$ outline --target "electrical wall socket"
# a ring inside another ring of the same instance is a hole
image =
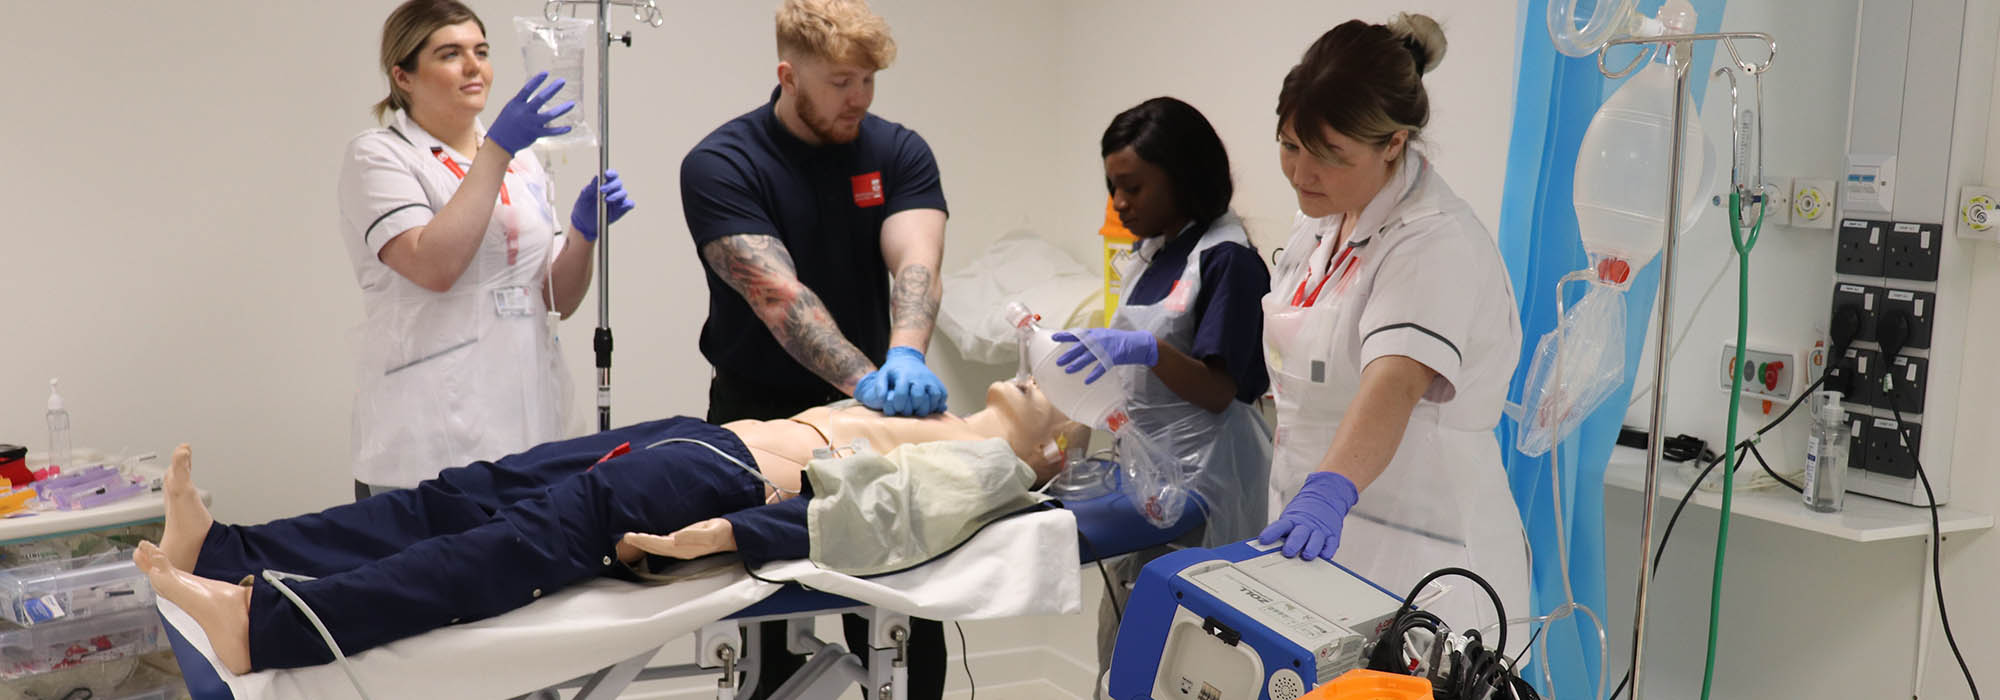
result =
[[[1883,277],[1884,233],[1891,226],[1890,222],[1852,218],[1842,219],[1837,233],[1836,272],[1842,274],[1875,277]]]
[[[1833,179],[1798,178],[1793,180],[1789,199],[1790,225],[1798,228],[1832,229],[1834,225],[1835,195],[1836,189]]]
[[[1938,277],[1942,239],[1942,229],[1940,225],[1903,222],[1892,222],[1882,238],[1882,275],[1889,278],[1919,281],[1936,281]]]
[[[1910,322],[1910,336],[1905,346],[1909,348],[1931,348],[1933,320],[1936,306],[1936,296],[1933,292],[1880,288],[1879,308],[1872,314],[1868,325],[1868,340],[1874,340],[1874,319],[1899,311],[1907,315]],[[1843,289],[1850,285],[1840,284],[1837,289]]]
[[[1913,456],[1920,449],[1921,425],[1910,422],[1901,422],[1888,418],[1865,418],[1861,420],[1865,446],[1863,467],[1868,471],[1892,477],[1909,479],[1917,477],[1916,460]]]

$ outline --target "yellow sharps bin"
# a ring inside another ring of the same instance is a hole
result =
[[[1105,218],[1100,230],[1103,246],[1104,309],[1097,326],[1106,325],[1120,302],[1125,282],[1119,272],[1123,259],[1135,255],[1133,248],[1137,239],[1120,221],[1113,207],[1111,198],[1107,197]]]

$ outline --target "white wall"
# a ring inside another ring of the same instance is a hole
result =
[[[220,518],[255,522],[349,499],[348,413],[352,387],[347,330],[359,321],[359,296],[336,232],[333,192],[337,162],[347,138],[373,124],[364,109],[387,89],[374,64],[380,25],[394,1],[335,3],[30,4],[12,8],[12,27],[64,27],[62,31],[10,31],[0,57],[24,70],[14,88],[38,107],[5,110],[6,156],[0,199],[15,220],[0,236],[0,294],[10,337],[0,365],[0,440],[45,449],[42,407],[48,377],[61,375],[78,446],[165,452],[182,440],[195,444],[201,485],[213,490]],[[627,15],[612,26],[635,31],[635,45],[613,53],[613,159],[641,207],[613,231],[614,420],[704,411],[708,370],[695,345],[707,296],[678,205],[678,160],[709,129],[762,103],[775,82],[770,2],[678,6],[664,29],[636,28]],[[1057,201],[1056,190],[1038,177],[1046,159],[1038,148],[990,148],[995,133],[1047,133],[1055,121],[1040,95],[1048,81],[1054,37],[1039,22],[1055,5],[1043,2],[941,4],[880,2],[900,38],[902,60],[881,76],[876,112],[921,128],[938,154],[952,204],[954,254],[1004,226],[1032,225],[1039,210],[1019,203]],[[540,2],[472,2],[487,21],[496,64],[496,94],[510,95],[524,77],[510,17],[541,12]],[[595,294],[564,327],[565,348],[577,382],[577,430],[594,424],[590,337],[596,318]],[[595,160],[585,151],[553,163],[564,212]]]
[[[1449,46],[1440,68],[1425,77],[1434,115],[1424,137],[1438,167],[1490,228],[1497,225],[1511,111],[1512,79],[1514,55],[1514,9],[1511,3],[1438,0],[1427,2],[1267,2],[1231,4],[1225,12],[1212,2],[1145,2],[1127,1],[1066,3],[1062,21],[1050,24],[1060,39],[1055,83],[1060,129],[1049,137],[1056,147],[1050,169],[1066,199],[1054,232],[1080,256],[1097,251],[1095,234],[1102,217],[1103,179],[1098,140],[1114,115],[1156,95],[1176,96],[1201,110],[1221,135],[1229,152],[1236,186],[1234,207],[1247,220],[1253,238],[1266,253],[1285,242],[1296,202],[1278,167],[1275,141],[1277,93],[1285,73],[1319,34],[1352,17],[1381,23],[1398,11],[1428,12],[1443,25]]]

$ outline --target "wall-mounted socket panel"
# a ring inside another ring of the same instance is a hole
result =
[[[1865,448],[1865,462],[1861,463],[1867,471],[1898,478],[1912,479],[1917,477],[1917,461],[1914,455],[1920,451],[1921,425],[1913,422],[1899,422],[1890,418],[1864,418]]]
[[[1906,416],[1922,414],[1927,389],[1928,359],[1901,354],[1890,360],[1885,361],[1874,383],[1876,392],[1874,407],[1895,410]],[[1885,378],[1890,383],[1884,387]]]
[[[1942,230],[1939,224],[1893,223],[1882,237],[1882,276],[1895,279],[1923,281],[1936,281],[1938,277]]]
[[[1849,348],[1844,355],[1844,360],[1835,363],[1828,371],[1824,388],[1842,393],[1844,402],[1873,406],[1874,396],[1879,393],[1875,385],[1879,377],[1878,373],[1881,368],[1880,353],[1874,350],[1855,348]]]
[[[1832,310],[1837,313],[1842,307],[1849,306],[1857,308],[1861,315],[1861,326],[1855,340],[1874,341],[1875,312],[1883,302],[1884,290],[1877,286],[1846,282],[1836,282],[1832,299]]]
[[[1910,336],[1905,346],[1909,348],[1931,348],[1933,320],[1936,309],[1936,295],[1931,292],[1891,289],[1882,289],[1871,320],[1865,324],[1869,329],[1868,340],[1874,340],[1873,328],[1876,324],[1874,320],[1892,312],[1899,311],[1908,315],[1910,322]]]
[[[1837,234],[1836,273],[1872,277],[1883,277],[1883,233],[1890,225],[1886,222],[1853,218],[1841,220]]]

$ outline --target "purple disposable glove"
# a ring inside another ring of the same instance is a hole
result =
[[[604,176],[590,182],[579,194],[572,211],[571,225],[586,241],[595,242],[600,233],[596,228],[596,202],[600,180],[605,183],[602,189],[606,205],[606,225],[616,222],[636,206],[628,197],[617,171],[608,169]]]
[[[1103,349],[1110,356],[1104,359],[1111,365],[1138,365],[1152,367],[1158,364],[1158,342],[1151,332],[1140,330],[1119,330],[1098,328],[1083,331],[1083,336],[1088,338],[1091,344]],[[1097,358],[1073,331],[1061,331],[1051,336],[1052,341],[1078,343],[1058,357],[1057,362],[1064,367],[1066,373],[1073,374],[1098,363]],[[1098,365],[1086,379],[1085,384],[1095,383],[1106,372],[1106,366]]]
[[[1319,471],[1308,476],[1301,489],[1286,506],[1276,521],[1263,530],[1258,539],[1264,545],[1283,540],[1282,554],[1287,557],[1318,558],[1331,562],[1338,548],[1344,519],[1358,499],[1358,489],[1348,477],[1335,472]]]
[[[549,127],[548,123],[573,109],[575,101],[566,102],[546,112],[541,109],[566,83],[561,77],[549,82],[540,92],[536,92],[537,86],[542,86],[548,75],[545,70],[530,78],[517,95],[506,103],[487,131],[486,137],[512,155],[531,145],[540,138],[569,133],[571,126]]]

